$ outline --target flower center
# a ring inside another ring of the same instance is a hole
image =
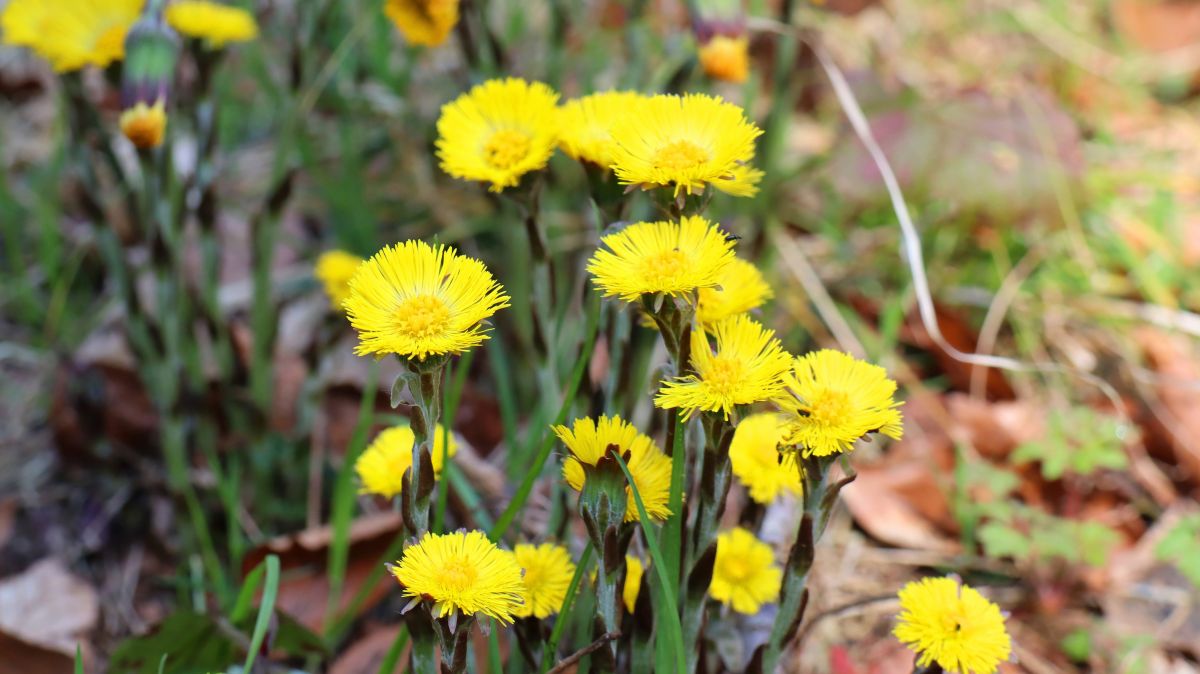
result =
[[[476,584],[478,573],[474,565],[463,559],[449,559],[438,571],[438,585],[449,593],[462,592],[470,589]]]
[[[493,133],[485,145],[483,150],[486,163],[494,168],[502,170],[508,170],[524,159],[529,153],[531,143],[529,137],[522,132],[510,129],[504,129]]]
[[[436,297],[429,295],[419,295],[403,300],[396,312],[397,328],[398,332],[406,337],[414,339],[427,339],[441,335],[448,329],[450,321],[450,311],[442,301]]]
[[[854,410],[849,396],[842,391],[825,390],[811,399],[807,409],[811,418],[830,426],[836,426],[846,424],[852,420]]]
[[[744,370],[743,363],[737,359],[717,355],[712,361],[709,367],[703,374],[703,380],[713,393],[723,396],[730,396],[740,385],[744,378]]]
[[[722,567],[723,573],[728,579],[739,582],[745,580],[751,575],[752,571],[749,565],[743,557],[728,556],[723,560]]]
[[[709,154],[704,149],[689,141],[679,140],[660,148],[655,155],[653,164],[658,169],[681,170],[692,169],[709,160]]]
[[[641,266],[641,275],[648,285],[660,287],[666,287],[674,284],[675,280],[690,270],[693,266],[689,257],[677,248],[646,257]]]

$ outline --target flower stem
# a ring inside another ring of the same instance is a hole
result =
[[[429,531],[429,524],[434,477],[432,457],[433,434],[440,419],[442,402],[441,391],[441,381],[445,363],[445,359],[431,360],[423,362],[409,361],[409,387],[416,405],[411,418],[411,426],[414,436],[413,454],[405,510],[405,521],[411,534],[418,537]]]

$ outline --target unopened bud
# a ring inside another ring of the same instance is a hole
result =
[[[160,9],[153,7],[161,3],[153,3],[133,27],[126,38],[123,70],[121,131],[138,149],[147,149],[159,146],[164,139],[167,120],[166,107],[171,91],[179,55],[179,39],[162,18]]]

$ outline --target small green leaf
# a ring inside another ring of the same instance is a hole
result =
[[[985,524],[980,528],[978,534],[980,542],[986,555],[993,558],[1010,557],[1017,559],[1024,559],[1029,555],[1031,546],[1029,537],[1016,529],[1001,523],[993,521]]]

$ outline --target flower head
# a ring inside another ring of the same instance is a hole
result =
[[[775,564],[774,553],[769,545],[757,539],[753,533],[746,529],[739,527],[718,535],[716,556],[709,593],[713,598],[740,613],[750,615],[757,613],[762,605],[775,601],[778,597],[782,580],[782,570]]]
[[[553,430],[570,452],[563,465],[563,477],[575,491],[581,491],[586,480],[587,466],[595,467],[613,451],[618,452],[626,462],[648,515],[661,521],[672,514],[668,506],[671,461],[648,436],[639,433],[634,426],[618,417],[601,416],[597,421],[587,417],[575,420],[573,427],[554,426]],[[639,517],[635,500],[627,485],[627,505],[624,521],[636,521]]]
[[[754,155],[756,138],[762,131],[747,119],[741,108],[720,98],[701,94],[659,95],[647,99],[638,109],[638,114],[623,118],[612,130],[612,168],[622,183],[647,187],[674,185],[674,195],[700,193],[708,186],[738,196],[752,196],[762,173],[747,167]]]
[[[119,120],[119,126],[124,136],[138,149],[149,149],[158,147],[162,144],[167,124],[167,116],[164,104],[161,100],[150,107],[142,101],[122,113]]]
[[[749,71],[749,41],[745,35],[731,36],[718,34],[699,46],[699,60],[706,74],[714,79],[736,83],[745,82]]]
[[[258,36],[258,28],[254,15],[244,9],[206,0],[178,0],[166,8],[164,16],[171,27],[183,35],[202,40],[211,48],[220,49],[229,43],[250,41]]]
[[[783,425],[779,414],[773,413],[760,413],[745,417],[737,425],[729,449],[733,473],[747,489],[751,499],[760,504],[769,504],[784,492],[798,495],[803,491],[798,469],[793,457],[787,458],[779,452],[779,446],[783,438]]]
[[[561,124],[559,146],[567,155],[577,160],[586,161],[607,169],[612,163],[611,148],[611,132],[615,124],[622,118],[636,114],[637,106],[645,99],[640,93],[626,91],[607,91],[587,95],[567,102],[562,106],[560,117]]]
[[[90,65],[104,67],[124,57],[126,35],[141,13],[146,0],[10,0],[0,18],[4,44],[28,47],[51,63],[56,72],[68,72]]]
[[[459,21],[459,0],[387,0],[383,11],[410,44],[431,47],[440,45],[445,42],[450,32]]]
[[[521,607],[524,588],[521,569],[514,555],[499,548],[481,531],[459,531],[442,535],[426,533],[419,543],[406,548],[400,561],[389,569],[402,587],[404,597],[433,600],[432,614],[439,618],[458,611],[465,615],[483,614],[505,624],[511,623],[513,617]]]
[[[726,420],[735,407],[772,399],[783,390],[782,376],[787,370],[792,359],[782,348],[773,331],[765,328],[746,315],[742,314],[719,322],[711,329],[717,346],[715,351],[710,347],[708,337],[704,330],[693,330],[691,341],[691,364],[695,373],[664,382],[655,400],[656,405],[665,409],[682,408],[686,419],[697,411],[722,412]]]
[[[361,484],[360,493],[381,495],[386,498],[393,498],[401,493],[404,476],[411,466],[415,437],[409,426],[402,425],[389,428],[381,432],[356,460],[355,469]],[[437,425],[434,432],[431,457],[435,476],[439,476],[443,468],[443,454],[450,457],[456,454],[458,444],[450,433],[448,449],[443,442],[444,431],[441,425]]]
[[[764,279],[762,273],[751,263],[736,257],[719,275],[717,286],[700,288],[696,314],[697,320],[702,327],[710,327],[720,320],[758,308],[772,297],[772,290]]]
[[[587,268],[606,297],[616,296],[627,302],[637,302],[643,294],[688,295],[697,289],[716,286],[727,266],[734,262],[733,244],[724,232],[700,216],[687,216],[679,222],[645,222],[633,224],[602,239],[603,247],[592,256]]]
[[[437,153],[443,170],[454,178],[491,183],[490,190],[496,193],[519,184],[522,175],[545,168],[557,144],[559,127],[558,94],[545,84],[515,78],[488,80],[443,107],[437,125],[438,132]]]
[[[622,592],[623,603],[629,613],[634,612],[644,573],[645,567],[640,559],[631,555],[626,555],[625,559],[626,565],[626,574]]]
[[[882,367],[858,360],[848,354],[831,350],[821,350],[796,358],[791,372],[784,376],[788,391],[775,402],[789,414],[784,444],[798,446],[805,455],[825,456],[839,452],[850,451],[856,441],[869,433],[878,432],[897,440],[902,436],[901,414],[893,397],[897,387]]]
[[[997,670],[999,663],[1008,659],[1012,647],[1000,609],[973,588],[963,585],[953,578],[927,578],[909,583],[899,592],[901,611],[894,633],[899,640],[918,653],[918,665],[924,667],[935,662],[946,672],[961,674],[991,674]]]
[[[508,306],[508,297],[482,262],[460,254],[445,245],[432,246],[420,241],[407,241],[383,249],[361,265],[350,280],[350,293],[343,305],[353,326],[359,333],[360,342],[356,349],[358,355],[395,353],[404,358],[422,360],[430,355],[457,354],[479,345],[488,338],[482,323],[500,309]]]
[[[552,543],[544,543],[540,545],[519,544],[514,547],[514,554],[517,562],[523,570],[524,604],[512,614],[518,617],[533,617],[543,619],[559,612],[574,574],[575,567],[566,548]]]
[[[323,253],[318,257],[314,269],[314,275],[323,285],[332,306],[336,309],[341,310],[344,302],[350,296],[350,288],[349,283],[352,277],[364,260],[358,256],[342,250],[331,250]]]

